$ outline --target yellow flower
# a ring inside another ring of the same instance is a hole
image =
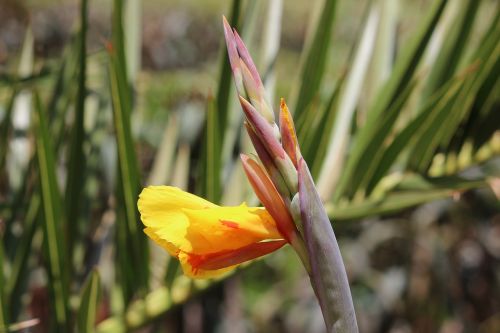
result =
[[[221,207],[201,198],[174,187],[164,186],[151,186],[144,189],[139,197],[138,205],[142,221],[145,226],[144,232],[173,256],[178,257],[185,275],[196,278],[208,278],[223,274],[241,263],[269,253],[283,246],[286,242],[278,230],[275,222],[266,209],[257,207],[249,207],[244,204],[233,207]]]

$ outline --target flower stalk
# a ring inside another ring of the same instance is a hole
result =
[[[328,332],[358,332],[356,318],[347,276],[337,241],[330,222],[315,186],[308,167],[301,155],[292,117],[285,101],[281,99],[278,126],[271,105],[266,99],[265,90],[255,65],[245,45],[235,30],[231,28],[225,18],[223,18],[224,31],[228,53],[239,99],[246,118],[245,126],[262,164],[246,155],[242,155],[242,162],[249,181],[261,202],[275,220],[279,231],[292,246],[302,261],[310,277],[311,283],[320,305]]]

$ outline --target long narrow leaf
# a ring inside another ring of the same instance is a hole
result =
[[[226,50],[224,49],[221,55],[221,63],[219,81],[216,98],[216,104],[218,116],[218,127],[221,133],[221,142],[223,142],[225,129],[227,124],[230,92],[232,87],[231,77],[232,73],[228,57],[226,55]],[[229,17],[229,22],[231,26],[240,29],[241,21],[241,8],[242,0],[233,0]]]
[[[0,330],[6,330],[9,322],[8,319],[7,305],[6,300],[7,302],[6,294],[4,288],[4,283],[5,279],[4,272],[4,259],[3,236],[3,232],[0,236],[0,240],[3,240],[0,244]]]
[[[22,292],[23,288],[27,282],[28,274],[28,261],[32,248],[33,238],[38,227],[36,222],[41,220],[41,205],[42,205],[40,193],[37,192],[32,194],[28,206],[23,225],[23,233],[16,247],[15,255],[13,259],[10,274],[5,286],[6,299],[9,305],[9,318],[16,321],[21,307],[21,300],[19,296]]]
[[[68,291],[67,268],[69,263],[66,257],[64,233],[65,221],[62,202],[57,182],[53,145],[50,139],[44,110],[41,103],[40,98],[36,94],[35,105],[34,122],[35,126],[37,155],[40,185],[42,196],[42,202],[44,219],[44,241],[47,254],[48,268],[50,280],[49,284],[53,298],[55,325],[56,330],[62,332],[67,332],[68,328]]]
[[[65,192],[66,204],[67,220],[74,220],[68,226],[68,257],[72,259],[74,246],[78,232],[80,204],[83,187],[86,174],[86,161],[83,150],[83,146],[85,134],[84,127],[85,100],[86,96],[86,69],[87,65],[86,48],[87,14],[87,0],[81,0],[80,15],[80,32],[78,37],[79,43],[79,53],[78,86],[75,110],[75,115],[71,135],[71,142],[69,150],[68,173]]]
[[[206,139],[206,168],[205,187],[204,192],[208,201],[218,202],[221,194],[221,184],[220,180],[221,172],[220,173],[221,165],[220,155],[221,143],[221,132],[218,127],[219,123],[218,118],[219,114],[218,114],[213,100],[210,96],[207,105],[207,116]]]
[[[368,176],[369,182],[365,189],[368,196],[377,184],[390,168],[403,151],[414,145],[410,143],[419,137],[421,129],[425,126],[427,119],[437,113],[449,103],[450,99],[455,96],[464,78],[453,83],[452,87],[445,87],[422,107],[422,110],[418,112],[418,116],[407,124],[396,136],[386,149],[381,149],[382,155],[378,163],[368,166],[373,170],[373,174]]]
[[[334,200],[338,200],[345,192],[351,181],[358,165],[377,128],[373,126],[366,128],[368,126],[377,122],[383,112],[387,111],[397,100],[410,83],[437,23],[445,7],[447,0],[441,0],[434,3],[427,17],[423,22],[412,43],[405,47],[405,50],[397,62],[393,72],[388,81],[381,89],[380,93],[376,98],[376,102],[369,110],[365,128],[356,136],[356,143],[348,158],[344,172],[335,191]]]
[[[300,120],[302,114],[308,107],[314,98],[318,93],[324,75],[327,62],[327,58],[332,36],[337,2],[336,0],[324,0],[320,5],[320,18],[315,22],[314,31],[308,44],[309,47],[304,52],[304,57],[299,80],[299,87],[297,99],[294,107],[295,117]]]
[[[9,142],[8,137],[11,130],[12,125],[12,121],[11,121],[14,102],[16,97],[17,93],[16,89],[13,89],[8,103],[6,108],[2,123],[0,125],[0,175],[4,170],[5,164],[7,156],[8,142]]]
[[[481,2],[480,0],[467,0],[465,5],[460,6],[460,12],[451,26],[449,31],[446,36],[438,56],[430,73],[429,78],[422,95],[423,100],[427,98],[452,77],[466,48],[468,38],[472,29],[475,17]]]
[[[415,206],[423,203],[448,197],[458,192],[462,192],[471,189],[484,187],[487,184],[482,180],[467,180],[456,177],[446,177],[430,179],[426,179],[417,176],[409,177],[399,185],[389,194],[382,198],[378,198],[367,199],[359,203],[351,203],[345,206],[338,206],[328,205],[327,210],[328,214],[332,220],[340,222],[344,221],[359,220],[365,217],[377,215],[386,215],[398,212]]]
[[[124,221],[118,220],[118,260],[121,272],[125,298],[129,299],[136,290],[146,290],[148,283],[148,249],[146,239],[141,232],[136,205],[136,201],[139,193],[139,177],[138,164],[131,132],[130,118],[132,109],[131,98],[131,91],[128,84],[125,61],[122,21],[122,0],[115,0],[113,16],[113,44],[110,53],[110,87],[113,106],[113,117],[118,149],[119,169],[119,197],[123,198],[123,206],[119,210],[124,212]]]
[[[318,183],[318,191],[323,199],[328,199],[335,188],[344,166],[345,155],[350,135],[351,124],[353,120],[355,111],[359,100],[368,66],[372,55],[379,17],[379,12],[377,6],[372,6],[366,20],[361,39],[352,64],[351,70],[347,75],[344,90],[340,98],[339,105],[335,127],[331,133],[325,160],[320,173]]]
[[[100,278],[98,273],[95,269],[89,276],[83,288],[80,302],[80,306],[78,312],[78,316],[77,325],[79,333],[86,333],[95,332],[96,318],[96,314],[98,306],[99,297],[100,289]]]

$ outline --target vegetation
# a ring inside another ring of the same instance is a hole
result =
[[[41,66],[33,57],[34,37],[28,27],[19,58],[3,67],[0,77],[0,216],[1,225],[0,328],[13,330],[35,323],[40,331],[123,332],[146,326],[161,331],[159,322],[200,293],[209,299],[218,288],[230,288],[238,279],[191,281],[179,273],[177,260],[169,260],[148,242],[137,214],[137,197],[143,186],[150,184],[171,184],[222,204],[257,203],[241,168],[238,151],[250,152],[249,140],[244,133],[225,50],[220,51],[219,74],[197,74],[196,80],[207,80],[211,93],[192,96],[180,111],[165,110],[158,96],[175,93],[186,82],[175,76],[175,84],[150,88],[159,92],[153,96],[141,91],[140,52],[141,13],[139,0],[113,0],[111,37],[98,52],[88,52],[89,2],[80,0],[79,24],[60,57]],[[342,72],[332,73],[331,54],[337,50],[332,33],[342,19],[337,13],[341,0],[317,0],[299,62],[282,73],[276,71],[283,2],[233,0],[226,16],[250,41],[260,31],[261,37],[250,50],[261,54],[258,65],[268,92],[284,90],[296,123],[302,153],[310,168],[338,237],[352,237],[344,251],[362,241],[351,234],[363,235],[366,218],[396,216],[427,202],[485,191],[488,203],[494,195],[489,189],[499,178],[500,125],[500,3],[486,0],[427,1],[425,15],[401,39],[398,23],[404,11],[395,0],[376,0],[367,2],[359,34]],[[249,283],[263,295],[279,283],[287,284],[304,276],[299,266],[275,254],[245,270]],[[355,306],[364,317],[364,285],[353,288]],[[263,286],[258,269],[277,275]],[[436,323],[450,315],[436,306]],[[499,328],[498,320],[485,323],[482,329]],[[498,215],[498,203],[493,198],[493,213]],[[346,260],[347,273],[354,274],[354,270]],[[369,331],[360,319],[360,330]],[[282,82],[293,81],[289,90]],[[498,257],[492,261],[498,271]],[[498,275],[492,284],[498,289]],[[388,222],[387,228],[399,228]],[[152,115],[155,108],[163,112]],[[275,92],[270,100],[278,100]]]

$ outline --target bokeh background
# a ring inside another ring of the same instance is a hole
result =
[[[216,281],[192,281],[183,276],[177,263],[144,236],[135,203],[141,188],[150,184],[171,184],[225,205],[257,204],[238,162],[239,152],[252,152],[233,90],[223,39],[222,14],[237,26],[256,61],[274,106],[284,97],[294,113],[302,151],[311,168],[335,230],[346,265],[361,332],[500,332],[500,111],[500,6],[497,0],[329,0],[299,1],[141,0],[0,0],[0,160],[1,296],[0,331],[35,332],[324,332],[323,318],[307,276],[292,250],[287,247]]]

